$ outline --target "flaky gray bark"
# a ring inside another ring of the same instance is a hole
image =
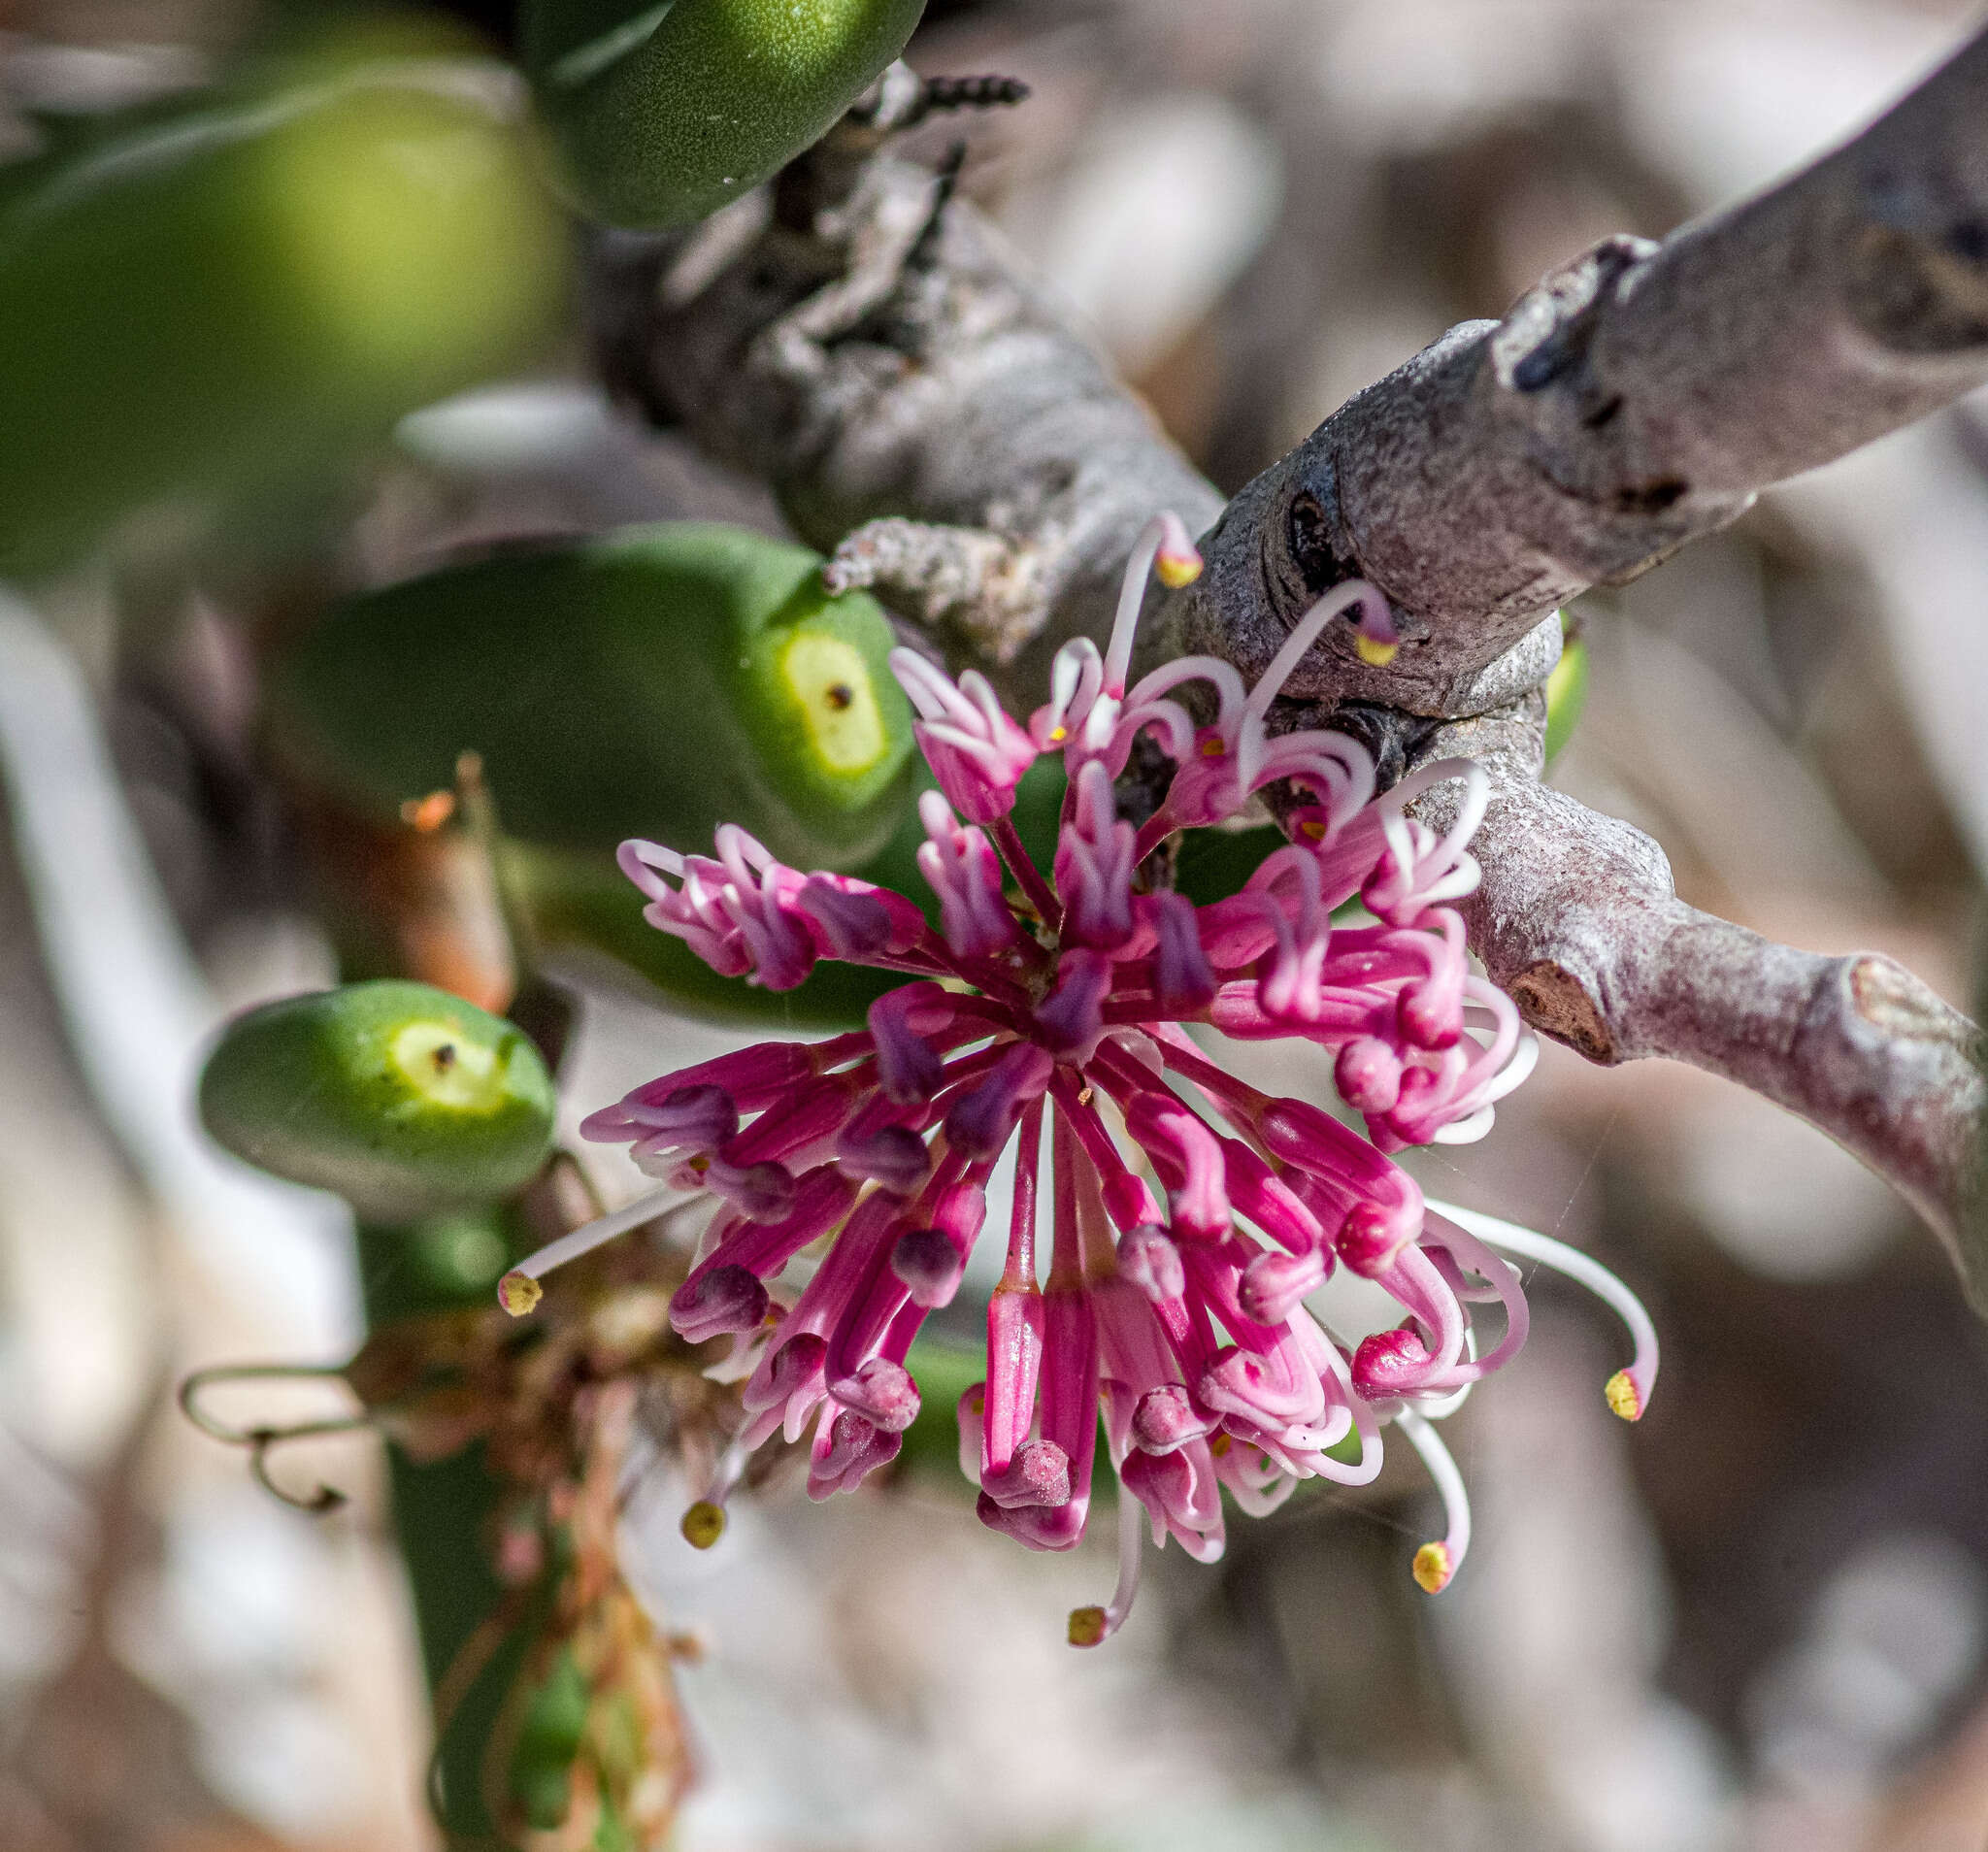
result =
[[[944,179],[880,151],[892,93],[781,178],[769,198],[678,243],[621,240],[601,248],[591,294],[608,375],[656,419],[684,425],[708,450],[772,482],[799,533],[830,552],[837,583],[866,584],[1034,704],[1052,648],[1079,630],[1101,637],[1131,538],[1153,512],[1172,507],[1203,534],[1204,577],[1161,604],[1154,647],[1216,652],[1255,675],[1320,590],[1358,573],[1387,593],[1406,643],[1384,669],[1358,660],[1349,628],[1325,635],[1290,685],[1319,712],[1357,726],[1394,766],[1436,752],[1474,748],[1494,768],[1498,795],[1475,842],[1485,879],[1468,913],[1473,946],[1537,1027],[1602,1062],[1665,1054],[1732,1077],[1811,1120],[1897,1185],[1950,1243],[1978,1301],[1988,1306],[1988,1255],[1971,1217],[1983,1088],[1973,1027],[1887,959],[1825,959],[1775,944],[1678,902],[1655,843],[1538,784],[1538,689],[1558,654],[1557,606],[1588,584],[1624,581],[1739,514],[1765,485],[1850,450],[1988,380],[1988,30],[1851,144],[1774,190],[1654,244],[1611,239],[1540,284],[1501,321],[1465,324],[1349,404],[1224,507]]]
[[[924,169],[880,154],[855,170],[823,155],[783,177],[767,217],[695,295],[679,280],[698,276],[710,247],[742,229],[713,223],[690,247],[623,239],[602,248],[592,296],[610,375],[662,422],[681,422],[710,452],[771,482],[798,533],[834,556],[838,583],[871,585],[901,612],[933,625],[951,646],[1009,669],[1011,685],[1040,688],[1052,648],[1078,630],[1103,630],[1133,538],[1157,509],[1173,508],[1197,532],[1220,515],[1222,501],[1026,278],[995,230]]]

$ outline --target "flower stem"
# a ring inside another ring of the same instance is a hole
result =
[[[1061,927],[1063,912],[1061,903],[1023,843],[1011,816],[1002,816],[990,827],[993,839],[1009,868],[1045,925],[1053,931]]]

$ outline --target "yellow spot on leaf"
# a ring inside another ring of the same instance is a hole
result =
[[[856,776],[868,771],[881,759],[890,745],[865,659],[854,645],[837,637],[804,631],[787,645],[780,659],[781,672],[802,711],[809,744],[825,769],[838,776]]]
[[[428,1106],[469,1112],[491,1112],[499,1108],[505,1101],[505,1066],[498,1048],[465,1040],[456,1026],[439,1020],[416,1020],[398,1030],[390,1045],[390,1057],[400,1075]]]

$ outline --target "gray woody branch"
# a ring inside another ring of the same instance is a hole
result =
[[[1941,407],[1988,377],[1988,30],[1855,141],[1774,190],[1654,244],[1612,238],[1544,281],[1499,322],[1466,323],[1343,408],[1224,507],[944,179],[881,150],[916,82],[894,74],[874,105],[776,183],[685,240],[613,239],[599,246],[590,299],[608,377],[658,421],[682,424],[707,450],[770,481],[799,533],[829,551],[836,582],[867,585],[1033,702],[1053,647],[1077,631],[1101,636],[1131,538],[1154,511],[1173,507],[1200,531],[1209,567],[1194,586],[1157,602],[1156,650],[1208,649],[1254,676],[1322,589],[1358,573],[1389,596],[1405,645],[1384,669],[1360,662],[1348,628],[1325,636],[1290,684],[1309,709],[1359,726],[1389,765],[1468,749],[1493,767],[1496,797],[1475,842],[1485,879],[1468,913],[1473,946],[1537,1027],[1604,1063],[1665,1054],[1734,1078],[1811,1120],[1900,1188],[1953,1248],[1975,1299],[1988,1307],[1988,1247],[1973,1212],[1984,1089],[1973,1027],[1888,959],[1824,959],[1774,944],[1678,902],[1663,853],[1646,836],[1539,784],[1538,691],[1559,648],[1554,608],[1589,584],[1623,582],[1743,512],[1759,489]]]

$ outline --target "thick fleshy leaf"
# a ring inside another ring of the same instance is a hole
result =
[[[203,102],[46,163],[0,194],[0,398],[8,411],[0,459],[0,573],[31,574],[62,566],[132,512],[164,498],[196,514],[382,439],[405,413],[528,359],[546,340],[564,293],[567,243],[531,141],[489,82],[466,83],[463,61],[409,59],[317,72],[278,94]]]
[[[651,227],[691,222],[742,195],[817,140],[904,48],[923,10],[924,0],[525,0],[519,20],[524,52],[543,113],[555,129],[573,187],[588,210],[611,223]]]
[[[1547,721],[1544,744],[1545,760],[1550,764],[1570,741],[1584,708],[1588,685],[1589,666],[1587,646],[1576,630],[1570,630],[1564,642],[1562,655],[1546,682]]]
[[[550,1148],[555,1102],[550,1078],[537,1050],[518,1028],[445,992],[411,982],[383,979],[288,999],[251,1010],[229,1025],[205,1066],[200,1088],[200,1115],[211,1136],[238,1156],[284,1178],[337,1191],[372,1221],[406,1221],[446,1208],[487,1203],[516,1191],[540,1170]]]
[[[864,593],[830,596],[819,585],[819,555],[736,527],[685,522],[634,528],[594,540],[451,568],[348,601],[299,645],[279,681],[277,741],[313,781],[383,813],[450,781],[459,753],[477,750],[508,833],[539,844],[601,852],[633,836],[707,853],[719,821],[736,821],[796,866],[848,869],[887,843],[908,796],[911,712],[884,664],[892,637],[881,609]]]

